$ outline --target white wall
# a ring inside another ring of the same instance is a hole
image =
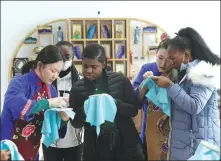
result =
[[[52,20],[60,18],[79,17],[96,17],[98,10],[102,11],[100,17],[130,17],[144,19],[154,23],[162,27],[170,34],[177,32],[180,28],[190,26],[196,29],[204,38],[213,51],[219,55],[220,53],[220,1],[208,2],[203,1],[193,2],[167,2],[169,1],[161,2],[160,1],[154,2],[147,1],[139,2],[123,2],[117,1],[113,2],[109,1],[103,2],[94,2],[86,1],[87,2],[66,1],[22,1],[2,1],[1,4],[1,108],[3,102],[4,94],[8,85],[8,69],[12,54],[17,46],[27,33],[33,30],[38,24],[42,24]]]

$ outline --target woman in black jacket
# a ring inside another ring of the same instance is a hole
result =
[[[143,161],[145,157],[141,142],[132,119],[138,113],[138,109],[140,106],[137,100],[131,84],[128,78],[120,73],[106,71],[107,60],[104,48],[98,44],[90,44],[84,48],[82,55],[82,64],[84,79],[81,80],[75,83],[72,87],[69,100],[70,102],[70,106],[76,114],[72,124],[75,128],[79,128],[84,126],[85,130],[84,136],[83,157],[83,161],[134,161]],[[90,95],[97,94],[101,94],[106,93],[112,96],[115,100],[117,107],[117,111],[115,119],[113,123],[106,121],[102,124],[99,136],[97,138],[96,130],[95,126],[91,126],[89,123],[85,122],[86,117],[83,106],[85,101],[89,98]]]

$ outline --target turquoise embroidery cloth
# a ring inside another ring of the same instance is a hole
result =
[[[170,117],[171,115],[171,111],[170,100],[169,100],[166,88],[162,88],[158,87],[154,81],[149,77],[146,79],[145,79],[141,85],[141,89],[142,88],[146,86],[148,87],[148,91],[145,96],[154,104],[162,109],[163,112]]]
[[[17,147],[14,142],[13,142],[10,140],[1,140],[1,150],[9,150],[11,154],[11,160],[15,160],[16,161],[20,160],[24,160],[24,159],[18,151]]]
[[[114,100],[113,97],[107,94],[98,94],[94,95],[91,95],[84,103],[84,109],[86,116],[86,122],[90,123],[93,127],[93,125],[96,126],[97,137],[99,135],[100,131],[100,125],[104,123],[106,121],[114,122],[114,121],[116,114],[117,108]]]
[[[197,148],[197,150],[196,150],[194,155],[190,158],[187,160],[220,160],[220,147],[214,145],[206,141],[202,140]]]
[[[73,109],[67,108],[52,108],[45,111],[44,115],[44,119],[41,132],[43,135],[43,144],[47,147],[49,147],[55,141],[59,138],[59,134],[58,131],[60,128],[61,123],[61,119],[58,112],[64,111],[72,120],[74,118],[75,114],[72,110]]]

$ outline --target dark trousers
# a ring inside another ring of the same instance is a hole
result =
[[[82,152],[83,144],[79,145],[75,147],[67,148],[62,148],[48,147],[48,148],[43,144],[42,144],[44,159],[46,161],[81,161],[82,159]]]
[[[118,131],[114,129],[110,133],[108,129],[105,133],[101,128],[100,136],[99,134],[98,138],[96,132],[95,128],[85,128],[84,139],[83,157],[83,161],[124,161],[120,158],[122,158],[122,150],[120,145],[120,141]]]
[[[142,143],[143,146],[145,158],[145,160],[148,160],[147,145],[146,142],[146,135],[144,138],[143,145]]]

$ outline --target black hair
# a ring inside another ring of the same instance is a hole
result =
[[[87,58],[91,59],[95,59],[102,63],[104,63],[105,62],[107,66],[107,59],[105,50],[103,46],[99,44],[90,44],[86,46],[83,50],[82,55],[82,59]]]
[[[79,74],[76,68],[72,62],[71,74],[72,78],[72,84],[80,79]],[[67,41],[61,41],[57,43],[56,46],[58,47],[63,46],[67,46],[72,48],[72,54],[73,52],[72,57],[73,59],[74,54],[74,49],[73,44]]]
[[[29,61],[23,65],[21,69],[21,73],[22,75],[28,73],[37,66],[35,65],[36,63],[35,62],[37,61],[34,60],[30,60],[32,61]]]
[[[208,63],[208,62],[214,65],[216,64],[220,64],[220,58],[212,52],[204,40],[201,36],[197,31],[190,27],[188,27],[180,29],[178,33],[176,33],[177,36],[170,40],[169,45],[170,48],[174,49],[178,49],[179,51],[183,52],[187,49],[190,50],[191,55],[193,59],[196,59],[203,60]]]
[[[71,75],[72,85],[79,80],[80,80],[80,77],[78,72],[76,68],[72,62],[71,73]],[[57,43],[56,46],[58,47],[63,46],[67,46],[71,48],[72,50],[72,59],[74,56],[74,50],[75,52],[73,44],[67,41],[61,41]],[[83,136],[81,136],[83,129],[83,128],[78,129],[80,130],[76,129],[75,130],[76,137],[77,139],[79,144],[83,143],[81,141],[81,137]],[[57,79],[54,84],[57,89],[57,81],[56,83]],[[61,75],[63,71],[62,71],[59,76]]]
[[[167,49],[169,45],[169,40],[171,39],[167,38],[163,40],[162,40],[157,48],[157,53],[159,50],[160,49]]]
[[[62,46],[67,46],[71,48],[72,48],[73,54],[72,56],[74,56],[74,48],[73,44],[68,41],[62,41],[58,42],[55,46],[59,47]]]
[[[73,48],[72,42],[71,44],[69,41],[61,41],[59,42],[54,46],[62,46],[63,45],[68,46]]]
[[[40,61],[42,64],[47,65],[45,64],[50,64],[55,63],[59,61],[64,61],[64,59],[58,47],[51,45],[47,45],[49,46],[44,47],[39,53],[36,58],[36,60],[33,60],[26,63],[22,66],[21,73],[23,74],[27,73],[31,70],[36,68],[37,67],[37,63]]]
[[[61,53],[60,49],[57,47],[53,45],[49,45],[45,47],[39,52],[39,53],[36,58],[36,63],[40,62],[39,61],[43,63],[44,65],[49,64],[55,63],[59,61],[64,61],[63,55]]]

